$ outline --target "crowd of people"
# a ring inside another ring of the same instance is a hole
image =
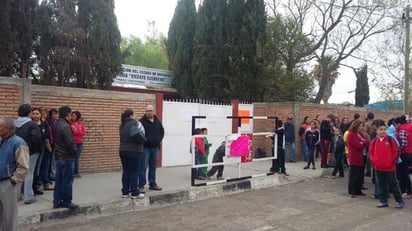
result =
[[[409,170],[412,160],[412,123],[407,122],[406,117],[402,116],[391,119],[386,123],[381,119],[375,119],[373,113],[369,112],[364,120],[360,120],[360,116],[357,112],[351,122],[347,116],[340,121],[338,117],[331,114],[327,116],[324,120],[319,121],[320,116],[316,116],[312,121],[309,117],[305,117],[299,129],[299,135],[301,139],[302,150],[304,159],[307,163],[303,169],[316,169],[315,164],[315,159],[320,158],[320,167],[323,168],[333,167],[331,178],[344,177],[345,173],[344,168],[348,166],[348,194],[353,198],[366,195],[362,190],[365,190],[364,184],[365,178],[370,176],[375,186],[372,197],[380,200],[376,206],[380,208],[388,206],[388,194],[393,193],[396,203],[394,208],[403,208],[404,204],[404,198],[412,198],[412,191]]]
[[[72,111],[68,106],[62,107],[58,110],[53,108],[49,110],[44,108],[32,107],[28,104],[21,104],[18,109],[18,117],[15,121],[15,134],[23,139],[26,143],[29,149],[29,160],[28,173],[24,180],[22,188],[24,204],[33,204],[36,200],[36,195],[43,195],[42,187],[45,190],[55,190],[54,195],[61,189],[58,186],[63,182],[56,179],[60,177],[57,165],[63,160],[69,159],[73,161],[73,167],[66,173],[72,178],[81,176],[78,174],[79,160],[82,150],[83,137],[86,133],[85,126],[81,119],[81,113],[78,111]],[[64,202],[60,200],[54,204],[59,207],[61,203],[65,203],[63,207],[76,206],[68,199]],[[70,157],[66,156],[67,147],[71,146]],[[62,126],[67,130],[61,131]],[[57,183],[53,187],[53,181]],[[63,132],[63,136],[58,136]],[[74,145],[72,146],[72,138]]]
[[[77,111],[72,112],[71,108],[67,106],[48,110],[40,108],[33,108],[28,104],[21,104],[18,109],[18,118],[15,120],[11,118],[0,118],[0,184],[2,184],[0,196],[1,207],[1,230],[17,230],[17,202],[20,191],[23,195],[24,204],[28,205],[36,202],[36,196],[44,193],[40,190],[42,185],[44,190],[53,190],[53,208],[60,208],[77,209],[78,205],[72,203],[72,192],[73,176],[80,177],[73,166],[78,165],[81,149],[82,139],[86,132],[84,125],[81,120],[81,114]],[[52,183],[54,179],[54,188]]]
[[[21,104],[18,109],[18,119],[4,117],[0,118],[0,189],[0,221],[1,219],[0,230],[17,230],[17,201],[21,192],[23,196],[24,204],[29,205],[36,202],[36,195],[44,194],[42,190],[53,190],[53,208],[67,208],[73,210],[77,209],[78,205],[72,202],[73,194],[73,179],[79,177],[79,162],[83,147],[83,138],[86,133],[86,127],[82,120],[82,114],[78,111],[73,111],[69,106],[63,106],[58,109],[33,108],[28,104]],[[139,119],[134,119],[132,109],[126,109],[121,116],[119,153],[123,170],[122,177],[122,197],[135,199],[144,197],[146,181],[148,181],[149,189],[158,191],[163,189],[156,183],[156,171],[159,148],[164,135],[164,128],[154,113],[153,105],[148,105],[144,115]],[[144,142],[139,142],[131,137],[130,128],[135,125],[144,137]]]

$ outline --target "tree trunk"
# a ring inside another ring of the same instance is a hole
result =
[[[317,94],[314,100],[314,103],[318,103],[319,104],[324,96],[324,93],[329,81],[331,73],[330,74],[329,68],[328,66],[322,63],[321,62],[322,74],[321,80],[319,83],[319,89]],[[326,101],[325,104],[327,103]]]

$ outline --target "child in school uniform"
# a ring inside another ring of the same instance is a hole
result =
[[[389,186],[389,190],[393,193],[396,203],[394,208],[403,208],[404,204],[399,187],[396,177],[396,165],[399,159],[398,148],[396,142],[393,138],[388,138],[386,131],[386,126],[384,121],[380,121],[376,123],[377,131],[377,136],[370,144],[369,152],[371,160],[375,168],[379,186],[379,198],[380,202],[375,206],[379,208],[388,207],[388,194],[387,185]]]
[[[329,153],[330,153],[335,156],[336,163],[334,169],[332,173],[332,178],[335,179],[336,175],[339,171],[339,177],[344,177],[343,160],[344,153],[345,147],[345,143],[340,133],[340,129],[336,127],[333,128],[334,136],[331,142],[330,149]]]

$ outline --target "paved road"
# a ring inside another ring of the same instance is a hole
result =
[[[334,179],[322,178],[309,181],[281,186],[257,191],[242,193],[225,197],[166,207],[102,218],[78,221],[72,221],[66,224],[57,224],[37,229],[38,230],[78,231],[157,230],[209,230],[213,231],[220,230],[235,230],[256,231],[279,230],[357,230],[392,231],[399,230],[403,231],[412,230],[412,199],[407,199],[405,209],[394,209],[393,196],[390,200],[390,207],[380,209],[375,207],[376,201],[368,196],[364,196],[353,199],[345,195],[347,178]],[[367,184],[369,190],[364,191],[369,195],[372,193],[373,185]],[[368,183],[371,178],[367,178]]]

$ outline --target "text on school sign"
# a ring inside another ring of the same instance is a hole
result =
[[[164,87],[171,87],[171,81],[172,79],[171,72],[165,70],[148,68],[136,66],[126,65],[122,65],[123,69],[123,72],[119,73],[114,80],[113,84],[117,85],[128,84],[136,85]]]

